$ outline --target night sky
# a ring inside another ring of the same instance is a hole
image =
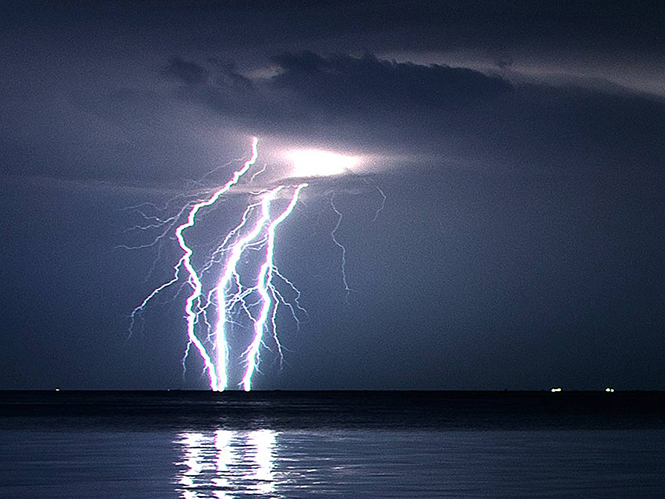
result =
[[[257,389],[571,389],[665,389],[665,9],[657,2],[340,2],[88,2],[5,0],[0,7],[0,389],[125,389],[208,388],[199,359],[190,357],[184,377],[180,363],[186,344],[183,303],[187,293],[168,292],[146,310],[141,329],[129,337],[129,313],[157,286],[168,280],[181,253],[173,240],[140,251],[120,248],[149,243],[158,233],[127,231],[143,220],[131,206],[147,203],[163,204],[178,194],[191,195],[226,181],[240,159],[249,157],[251,136],[259,137],[259,162],[273,180],[289,172],[282,153],[293,148],[317,148],[365,158],[351,174],[316,179],[280,232],[274,260],[300,289],[308,313],[299,332],[287,318],[280,322],[286,361],[282,369],[268,350],[254,384]],[[242,183],[190,238],[206,250],[239,221],[251,188]],[[347,248],[348,301],[342,281],[340,251],[330,236],[338,219],[329,202],[332,196],[344,219],[335,235]]]

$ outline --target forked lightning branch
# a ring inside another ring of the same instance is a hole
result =
[[[187,290],[184,311],[187,345],[183,362],[193,353],[200,357],[211,389],[217,391],[239,386],[246,391],[251,391],[253,378],[259,367],[262,351],[270,344],[282,360],[282,349],[277,330],[279,308],[287,308],[298,324],[298,314],[305,312],[299,303],[300,293],[292,282],[277,270],[274,262],[275,246],[280,226],[292,214],[307,183],[282,183],[253,195],[237,225],[223,237],[206,262],[197,269],[193,261],[195,250],[188,240],[189,231],[196,226],[198,220],[251,171],[258,158],[258,140],[253,138],[251,157],[236,171],[226,183],[204,198],[188,204],[176,215],[165,220],[157,219],[154,225],[165,229],[159,239],[170,236],[177,242],[181,256],[175,265],[172,279],[153,290],[131,314],[131,328],[150,302],[166,289],[178,283],[184,283]],[[291,155],[298,178],[316,175],[333,175],[342,173],[355,163],[355,158],[318,151],[300,151]],[[231,353],[230,329],[240,321],[248,323],[250,332],[244,340],[240,356]],[[260,263],[249,268],[241,263],[250,251],[253,259],[259,253]],[[214,271],[214,284],[205,286],[203,276]],[[241,366],[231,366],[231,359],[240,359]],[[233,373],[243,372],[239,379],[231,379]],[[312,170],[311,162],[316,165],[317,170]]]

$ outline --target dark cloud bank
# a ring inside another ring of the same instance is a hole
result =
[[[636,160],[642,167],[655,168],[660,166],[665,147],[659,137],[665,123],[665,105],[660,101],[619,88],[612,91],[569,85],[552,86],[530,83],[514,83],[497,73],[487,74],[465,68],[386,61],[369,54],[359,57],[340,54],[326,56],[305,52],[300,54],[285,53],[272,58],[276,75],[265,78],[249,79],[235,71],[233,67],[207,67],[175,56],[164,69],[164,75],[180,83],[176,95],[191,102],[196,102],[238,123],[247,130],[262,130],[266,133],[300,138],[303,142],[338,143],[344,146],[380,154],[400,153],[416,161],[466,161],[491,167],[504,165],[529,169],[556,168],[590,168],[601,165],[611,168],[629,168]]]

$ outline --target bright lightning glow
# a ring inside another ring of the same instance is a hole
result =
[[[195,345],[205,364],[210,380],[210,385],[213,390],[218,390],[218,382],[217,371],[204,346],[195,334],[195,327],[197,316],[193,309],[195,301],[201,297],[202,284],[191,262],[192,249],[187,246],[183,234],[186,229],[194,226],[196,215],[201,208],[213,205],[221,195],[227,192],[249,169],[255,162],[258,156],[257,145],[259,140],[255,137],[252,142],[252,157],[246,161],[241,169],[235,172],[231,180],[212,194],[209,198],[194,205],[188,214],[187,222],[177,227],[175,231],[175,237],[184,253],[178,265],[184,266],[189,275],[188,281],[193,291],[186,301],[185,309],[187,324],[187,335],[190,343]]]
[[[294,177],[303,177],[330,176],[338,175],[346,173],[359,163],[359,158],[315,149],[309,149],[307,150],[295,150],[290,152],[287,156],[293,163],[293,170],[291,175]]]
[[[307,183],[277,185],[259,192],[250,192],[251,199],[238,224],[224,236],[219,238],[221,242],[210,251],[208,259],[197,267],[193,262],[194,250],[185,238],[186,231],[195,227],[200,213],[216,204],[220,197],[237,184],[256,162],[258,141],[255,137],[252,141],[252,154],[224,185],[202,199],[190,201],[172,217],[150,216],[140,211],[140,206],[158,206],[146,204],[133,207],[143,219],[142,223],[130,230],[160,230],[153,243],[134,247],[124,246],[127,250],[158,245],[161,256],[161,243],[172,234],[182,252],[180,258],[173,268],[173,277],[152,291],[131,314],[130,332],[151,301],[164,291],[177,283],[189,290],[184,309],[188,342],[183,359],[183,368],[190,352],[197,352],[201,359],[212,391],[223,391],[229,387],[229,379],[234,373],[229,366],[232,357],[228,334],[237,332],[231,327],[249,322],[252,333],[242,354],[243,374],[238,384],[246,391],[252,390],[252,377],[259,369],[261,347],[267,346],[265,332],[272,333],[267,337],[276,347],[281,365],[283,349],[277,333],[277,313],[282,305],[289,309],[296,326],[300,326],[300,313],[307,313],[300,303],[300,290],[276,268],[274,260],[277,227],[292,214]],[[352,173],[349,169],[358,163],[359,158],[317,150],[297,150],[290,153],[294,168],[291,177],[311,177]],[[330,205],[339,218],[332,232],[332,239],[342,252],[342,279],[347,296],[351,293],[346,274],[346,249],[336,237],[342,221],[342,214],[330,198]],[[249,177],[249,184],[266,169],[265,165]],[[384,207],[386,197],[377,186],[383,201],[374,219]],[[284,207],[277,216],[272,213],[276,205]]]
[[[204,345],[195,334],[195,327],[198,316],[194,310],[194,304],[201,298],[202,284],[196,271],[191,262],[193,251],[187,244],[183,234],[185,230],[194,226],[196,222],[196,216],[200,209],[212,205],[225,193],[233,187],[255,162],[258,156],[258,138],[252,138],[252,156],[244,163],[243,167],[235,172],[230,180],[206,199],[194,204],[187,215],[187,221],[176,228],[174,234],[182,251],[183,255],[174,268],[174,278],[156,289],[132,312],[132,322],[129,331],[134,323],[136,315],[144,310],[148,303],[163,290],[178,281],[180,268],[184,267],[188,274],[188,283],[192,290],[186,301],[185,310],[187,325],[188,347],[186,351],[189,352],[189,345],[193,344],[202,358],[209,377],[211,389],[216,390],[218,385],[217,371]]]
[[[227,320],[225,295],[226,289],[230,281],[236,274],[237,265],[243,252],[249,243],[256,239],[270,216],[270,203],[283,187],[279,186],[265,195],[262,204],[262,213],[260,218],[256,222],[252,230],[233,245],[231,255],[226,263],[224,272],[215,289],[217,300],[218,319],[215,329],[215,340],[217,355],[217,369],[218,377],[216,389],[223,392],[227,385],[226,363],[228,354],[225,330],[226,318]],[[237,293],[242,293],[240,288]]]
[[[287,218],[293,210],[297,202],[300,191],[308,185],[304,183],[297,186],[289,204],[279,217],[276,218],[269,226],[267,231],[266,252],[266,256],[265,261],[261,267],[259,272],[258,283],[258,290],[263,302],[259,316],[255,322],[254,327],[254,338],[246,353],[247,368],[242,381],[243,390],[247,391],[251,390],[251,380],[259,358],[259,349],[261,345],[266,321],[272,304],[270,289],[274,266],[273,261],[275,233],[277,226]]]

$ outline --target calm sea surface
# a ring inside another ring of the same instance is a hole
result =
[[[0,392],[0,498],[93,498],[105,497],[176,498],[425,497],[483,498],[488,497],[665,498],[665,395],[659,393],[569,394],[532,393],[370,392],[213,394],[196,392],[102,393],[76,393]]]

